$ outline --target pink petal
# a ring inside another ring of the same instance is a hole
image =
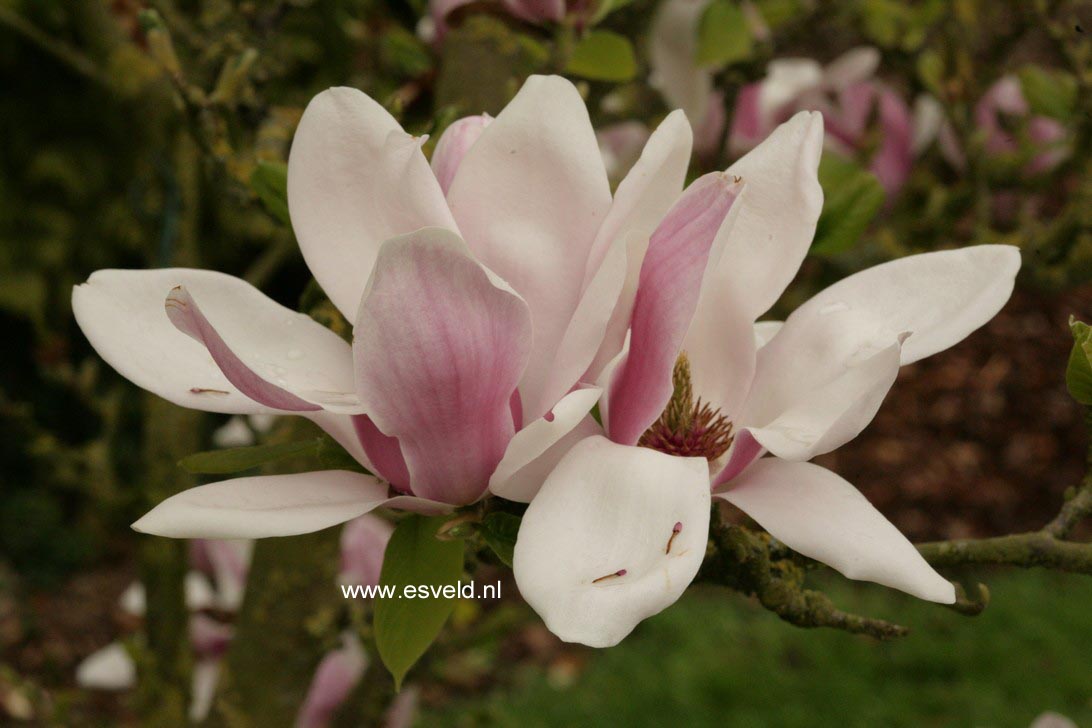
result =
[[[564,18],[566,9],[565,0],[501,0],[505,7],[512,15],[531,23],[558,22]]]
[[[909,177],[913,164],[913,137],[912,118],[910,110],[900,96],[890,89],[884,88],[879,94],[879,121],[882,133],[882,140],[880,148],[872,161],[871,170],[880,181],[889,197],[895,196]]]
[[[386,547],[394,528],[391,523],[372,514],[365,514],[345,524],[341,532],[340,545],[340,570],[339,581],[344,584],[378,585]]]
[[[275,409],[290,411],[310,411],[322,409],[319,405],[308,402],[262,378],[238,358],[203,314],[191,295],[181,284],[171,289],[166,298],[165,309],[172,324],[179,330],[205,346],[227,379],[244,394],[259,403]]]
[[[653,235],[642,268],[633,312],[629,353],[624,362],[616,369],[610,385],[609,421],[608,429],[611,439],[623,444],[635,444],[640,436],[661,413],[672,393],[671,374],[696,308],[713,243],[742,187],[723,173],[711,173],[694,182],[665,217]]]
[[[761,83],[752,83],[742,86],[738,93],[728,143],[730,152],[734,155],[739,155],[751,149],[764,139],[772,129],[762,121],[760,110],[760,103]]]
[[[190,617],[189,626],[189,636],[191,645],[195,653],[202,658],[220,657],[226,652],[234,635],[233,627],[203,614],[196,614]]]
[[[560,391],[546,392],[558,348],[589,280],[588,265],[593,242],[611,204],[610,191],[595,136],[583,99],[571,82],[557,76],[532,76],[463,158],[448,194],[448,201],[470,249],[483,264],[510,284],[528,303],[534,327],[533,350],[520,384],[525,423],[543,416],[577,381],[567,382]]]
[[[296,728],[324,728],[331,723],[339,709],[359,682],[367,666],[367,657],[355,635],[347,632],[343,637],[343,643],[341,647],[327,654],[320,662],[296,719]]]
[[[398,439],[409,473],[410,487],[415,495],[454,504],[472,503],[485,491],[490,475],[500,461],[514,432],[509,400],[525,366],[531,345],[531,325],[526,303],[495,280],[470,256],[459,236],[442,229],[428,228],[387,242],[382,249],[356,319],[354,342],[358,388],[367,412],[381,432]]]
[[[494,119],[487,114],[460,118],[447,127],[441,136],[434,150],[430,164],[442,190],[446,195],[464,156],[478,139],[483,131]]]
[[[376,473],[388,481],[399,491],[405,493],[410,493],[410,478],[408,469],[397,438],[387,436],[380,431],[371,418],[365,415],[353,416],[353,423],[359,440]]]

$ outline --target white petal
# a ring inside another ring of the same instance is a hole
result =
[[[759,96],[759,112],[762,119],[768,122],[783,108],[803,93],[819,85],[823,79],[823,69],[815,60],[800,58],[786,58],[772,61],[768,64],[766,77],[761,84]]]
[[[754,332],[756,349],[759,349],[766,345],[780,330],[785,323],[781,321],[763,321],[754,323]]]
[[[871,581],[903,591],[926,600],[949,604],[955,601],[954,587],[928,564],[909,541],[850,484],[835,474],[811,463],[792,463],[766,457],[753,464],[736,480],[733,489],[719,495],[743,510],[776,538],[797,552],[826,564],[852,579]]]
[[[456,229],[437,180],[419,147],[424,140],[409,136],[382,106],[355,88],[332,88],[316,96],[306,109],[294,136],[289,162],[287,191],[292,223],[305,260],[325,292],[350,322],[355,319],[357,307],[382,241],[429,225]]]
[[[230,383],[205,346],[174,327],[163,305],[172,289],[182,284],[201,305],[204,315],[234,352],[254,373],[310,401],[355,397],[351,350],[345,341],[307,316],[281,306],[241,279],[212,271],[188,269],[159,269],[155,270],[100,270],[73,290],[73,309],[77,322],[99,355],[130,381],[174,403],[188,408],[225,413],[264,413],[277,411],[251,400]]]
[[[515,474],[540,456],[571,431],[581,422],[599,399],[602,389],[596,386],[576,390],[562,398],[553,409],[551,419],[541,418],[533,422],[515,434],[508,446],[502,459],[490,479],[490,491],[494,494],[515,501],[530,502],[535,492],[524,492],[519,487],[527,484],[526,480],[516,483],[510,481]]]
[[[823,140],[823,122],[820,113],[801,112],[775,130],[758,146],[727,169],[727,173],[742,178],[746,190],[732,210],[736,215],[733,226],[721,233],[728,236],[716,272],[717,285],[726,286],[729,290],[746,292],[739,298],[753,320],[771,307],[794,277],[810,246],[823,202],[823,194],[817,175]]]
[[[144,616],[146,608],[146,592],[142,583],[138,581],[133,581],[118,598],[118,606],[125,612],[131,615],[140,617]]]
[[[792,382],[792,395],[785,396],[790,388],[768,386],[769,380],[758,375],[751,396],[757,401],[747,407],[756,407],[763,416],[749,409],[741,418],[741,422],[761,445],[779,457],[788,460],[805,460],[833,450],[856,437],[872,420],[897,376],[899,368],[900,344],[898,339],[876,352],[863,351],[830,367],[823,366],[822,358],[811,359],[806,349],[796,352],[801,364],[791,367],[801,378]],[[816,363],[812,370],[816,377],[800,371],[810,363]],[[830,376],[825,381],[820,378],[824,373]]]
[[[559,347],[586,286],[588,260],[595,236],[606,215],[611,201],[609,186],[587,110],[576,88],[568,81],[558,76],[532,76],[465,155],[449,190],[448,201],[469,247],[484,264],[507,282],[528,302],[534,329],[533,352],[520,384],[525,423],[541,417],[576,381],[579,371],[559,389],[549,381]]]
[[[908,364],[950,347],[990,320],[1009,299],[1020,264],[1019,248],[1003,245],[984,245],[904,257],[870,268],[848,277],[817,294],[791,315],[778,338],[782,338],[791,330],[807,329],[822,317],[836,316],[851,320],[860,338],[890,336],[903,332],[912,333],[902,348],[902,364]],[[792,338],[799,338],[799,332],[795,330]]]
[[[670,107],[682,109],[693,124],[697,124],[705,117],[712,92],[712,71],[697,64],[697,34],[699,21],[710,0],[668,0],[658,5],[649,33],[649,60],[652,70],[650,84],[659,91]]]
[[[373,477],[348,471],[331,470],[287,475],[245,477],[194,487],[168,498],[132,525],[139,532],[178,538],[258,538],[308,533],[347,521],[385,504],[388,500],[386,486]]]
[[[581,440],[597,435],[604,436],[604,429],[588,414],[570,430],[551,445],[540,455],[507,477],[503,483],[498,486],[501,492],[496,494],[518,502],[530,502],[539,491],[542,485],[555,468],[558,462]]]
[[[194,723],[200,723],[207,717],[213,702],[221,670],[221,660],[217,658],[199,660],[194,664],[191,685],[191,701],[188,713],[190,721]]]
[[[616,645],[642,620],[657,613],[676,601],[696,575],[706,550],[710,505],[708,470],[704,458],[676,458],[648,449],[619,445],[599,436],[580,441],[560,462],[530,505],[523,519],[515,549],[514,572],[521,594],[543,619],[549,629],[563,640],[601,647]]]
[[[136,684],[136,669],[135,664],[122,643],[115,642],[89,655],[77,666],[76,677],[77,684],[85,688],[103,690],[118,691],[131,689]]]
[[[208,577],[200,571],[192,570],[187,572],[184,578],[184,597],[187,610],[195,612],[218,607],[218,601],[216,593]]]
[[[853,84],[869,80],[874,76],[881,62],[881,54],[877,48],[869,46],[863,46],[849,50],[828,64],[824,72],[824,83],[835,89],[840,89]]]

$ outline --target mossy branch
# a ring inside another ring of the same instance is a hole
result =
[[[746,594],[753,594],[764,607],[795,626],[807,628],[829,627],[857,634],[865,634],[883,640],[905,636],[910,630],[906,627],[882,620],[849,613],[838,609],[826,594],[803,588],[804,568],[791,557],[779,558],[778,553],[783,550],[767,534],[756,532],[742,526],[722,523],[715,517],[710,531],[712,551],[699,576],[701,580],[724,585]]]

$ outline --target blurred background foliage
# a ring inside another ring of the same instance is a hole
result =
[[[430,135],[427,153],[448,123],[465,114],[497,113],[530,73],[560,72],[579,82],[598,130],[624,123],[653,128],[671,106],[650,82],[650,26],[660,9],[652,0],[573,0],[560,21],[520,18],[490,0],[460,5],[438,23],[423,0],[0,0],[0,326],[5,343],[0,382],[0,692],[23,685],[34,715],[108,722],[157,713],[175,721],[168,684],[150,687],[143,701],[95,701],[72,690],[72,665],[119,630],[112,620],[114,600],[132,573],[172,573],[181,550],[142,542],[126,526],[150,504],[195,481],[173,463],[209,443],[222,418],[177,412],[138,393],[99,360],[75,327],[69,303],[71,288],[98,268],[196,265],[243,276],[280,301],[332,322],[337,316],[312,286],[291,234],[283,176],[292,132],[308,99],[330,85],[353,85],[379,100],[413,133]],[[1069,313],[1092,316],[1092,9],[1082,0],[710,0],[689,32],[696,67],[711,77],[721,115],[732,122],[741,88],[765,78],[770,60],[800,56],[826,63],[861,45],[880,49],[879,79],[909,106],[924,96],[936,101],[958,154],[931,143],[919,152],[899,193],[887,194],[867,165],[884,139],[875,111],[851,155],[825,154],[821,172],[827,201],[811,257],[782,309],[829,281],[879,261],[924,250],[991,242],[1015,243],[1024,251],[1025,268],[1011,310],[945,363],[922,365],[904,375],[909,394],[882,411],[875,432],[846,453],[831,456],[897,524],[919,538],[984,535],[1037,526],[1082,474],[1083,448],[1079,409],[1063,395]],[[704,592],[593,667],[574,698],[602,724],[670,718],[644,702],[599,704],[634,663],[655,675],[665,642],[696,656],[695,668],[664,679],[706,682],[693,701],[712,712],[722,694],[746,701],[728,681],[711,678],[721,660],[732,665],[727,674],[788,692],[738,724],[806,725],[813,712],[788,708],[791,695],[820,704],[825,697],[789,680],[753,677],[785,669],[782,663],[752,656],[772,641],[791,670],[865,672],[885,665],[894,680],[935,669],[963,675],[983,666],[937,657],[937,644],[902,660],[841,635],[794,634],[738,602],[711,635],[754,634],[753,642],[710,655],[687,623],[717,620]],[[428,725],[513,724],[519,715],[543,714],[542,725],[562,724],[574,714],[542,706],[592,659],[586,652],[562,650],[529,627],[489,654],[450,647],[468,639],[457,632],[425,666]],[[872,706],[842,724],[942,725],[1025,725],[1030,711],[1058,700],[1088,720],[1092,694],[1052,679],[1016,713],[1006,714],[1004,697],[988,692],[988,672],[981,682],[966,678],[988,709],[933,693],[919,714],[914,691],[891,691],[896,707],[881,710],[867,686],[839,698]],[[995,615],[992,628],[960,623],[967,642],[1012,640],[1021,647],[980,658],[1010,664],[1014,674],[1036,671],[1020,659],[1073,660],[1058,675],[1081,670],[1061,638],[1023,631],[1020,609]],[[1000,120],[1012,145],[997,153],[975,109],[998,80],[1016,76],[1029,110]],[[510,706],[505,679],[482,677],[464,691],[486,696],[477,708],[459,696],[459,666],[480,658],[490,671],[518,659],[534,674]],[[1064,155],[1039,170],[1031,117],[1051,118],[1064,129]],[[692,175],[725,167],[734,156],[723,119],[711,145],[696,157]],[[176,634],[148,638],[160,673],[187,669]],[[1053,582],[1013,579],[1016,604],[1039,614]],[[1049,607],[1074,639],[1091,627],[1060,604]],[[897,475],[953,440],[940,460],[916,479]],[[298,434],[282,422],[270,437],[284,441]]]

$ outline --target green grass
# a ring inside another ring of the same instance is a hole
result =
[[[841,607],[911,625],[911,636],[888,644],[829,630],[802,630],[783,623],[738,595],[717,589],[694,590],[667,611],[645,622],[618,647],[593,653],[585,670],[570,688],[554,688],[540,670],[524,676],[514,688],[451,704],[421,716],[421,726],[611,726],[891,726],[1028,726],[1040,712],[1055,709],[1083,725],[1092,725],[1092,579],[1082,576],[1008,572],[986,576],[994,598],[988,610],[974,619],[878,587],[829,578],[820,583]]]

